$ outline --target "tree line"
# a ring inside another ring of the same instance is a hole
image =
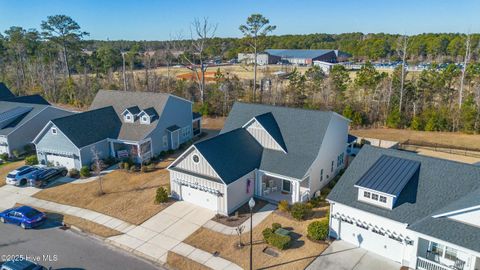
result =
[[[188,38],[173,36],[167,41],[104,41],[87,40],[88,34],[70,17],[63,15],[48,16],[41,24],[40,29],[25,29],[13,26],[0,35],[0,80],[4,82],[18,94],[41,94],[52,102],[82,107],[87,107],[99,89],[128,89],[138,91],[168,92],[196,102],[196,109],[205,114],[226,115],[234,102],[239,100],[303,108],[334,110],[351,119],[353,127],[383,126],[433,131],[461,131],[476,134],[480,129],[480,65],[478,61],[480,34],[424,34],[405,37],[392,34],[365,34],[359,33],[294,35],[274,36],[276,27],[260,14],[253,14],[238,29],[245,36],[241,38],[220,38],[215,36],[217,25],[205,18],[193,20]],[[277,75],[269,68],[244,67],[254,73],[254,80],[241,79],[235,74],[228,74],[206,64],[211,58],[228,59],[235,57],[238,52],[259,52],[266,48],[316,49],[321,48],[337,49],[351,54],[353,59],[367,63],[359,71],[353,72],[340,65],[334,66],[328,75],[315,65],[304,72],[289,66],[285,75]],[[402,64],[389,74],[375,69],[371,62],[381,60],[405,61],[409,63],[425,61],[433,63],[429,68],[420,72],[407,72]],[[186,66],[194,75],[192,80],[176,80],[171,74],[170,67],[179,64]],[[205,77],[207,70],[215,71],[215,81],[207,83]],[[155,72],[155,67],[167,66],[167,74]],[[439,63],[452,63],[439,68]],[[263,79],[257,79],[257,72],[261,73]],[[465,65],[452,64],[461,62]]]

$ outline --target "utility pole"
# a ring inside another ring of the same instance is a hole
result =
[[[463,94],[464,82],[466,71],[467,66],[469,61],[470,55],[470,34],[467,35],[466,46],[466,51],[463,65],[462,70],[461,78],[460,82],[459,101],[459,108],[460,110],[462,105],[463,99]]]
[[[400,114],[402,112],[402,108],[404,89],[404,85],[405,67],[406,54],[407,46],[407,37],[408,36],[404,35],[403,50],[402,61],[401,80],[400,91],[399,110]]]
[[[125,56],[126,52],[121,52],[123,64],[122,66],[123,78],[124,91],[127,91],[126,79],[125,68]]]

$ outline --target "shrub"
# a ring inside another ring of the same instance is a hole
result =
[[[12,152],[12,153],[15,158],[19,158],[20,156],[21,155],[19,150],[18,149],[14,149]]]
[[[287,249],[290,245],[291,241],[291,237],[290,236],[286,236],[273,233],[270,237],[269,237],[267,242],[271,245],[281,250],[283,250]]]
[[[124,169],[124,163],[122,162],[121,161],[118,165],[119,169]]]
[[[122,167],[123,169],[128,170],[130,169],[130,164],[127,162],[122,162],[123,166]]]
[[[265,241],[266,242],[268,243],[269,241],[268,240],[273,233],[274,235],[274,232],[272,228],[265,228],[262,232],[263,237]]]
[[[318,240],[324,240],[328,237],[329,227],[328,219],[326,219],[319,221],[315,221],[309,224],[307,230],[307,234],[311,239]]]
[[[288,201],[284,200],[281,200],[278,204],[278,208],[279,210],[284,212],[288,212],[290,207],[289,208],[289,204]]]
[[[168,193],[167,189],[163,187],[159,187],[156,192],[155,201],[155,203],[159,204],[160,203],[164,203],[168,201]]]
[[[314,208],[317,207],[321,206],[320,205],[323,201],[321,197],[320,196],[316,196],[318,197],[315,197],[311,199],[309,200],[311,201],[309,201]]]
[[[73,168],[71,170],[70,168],[68,175],[69,173],[69,177],[74,178],[78,178],[79,176],[79,171],[77,169]]]
[[[165,151],[161,151],[159,155],[159,158],[162,158],[166,156],[167,154],[167,152]]]
[[[31,155],[25,158],[25,164],[28,165],[37,165],[38,163],[38,159],[36,155]]]
[[[90,169],[88,166],[83,166],[80,171],[80,176],[84,177],[88,177],[91,176]]]
[[[143,165],[141,168],[141,172],[142,172],[144,173],[149,172],[148,165]]]
[[[291,210],[291,214],[293,218],[299,220],[303,220],[308,216],[309,216],[311,212],[311,208],[307,205],[303,203],[296,203],[292,206]]]
[[[138,171],[136,166],[134,165],[133,164],[130,168],[130,172],[133,173]]]
[[[171,149],[167,151],[167,154],[170,155],[174,154],[175,150]]]
[[[282,227],[281,224],[277,223],[273,223],[272,225],[272,229],[274,232],[278,229]]]
[[[9,159],[9,157],[8,153],[4,153],[0,154],[0,159],[4,160],[5,161]]]
[[[105,158],[103,161],[104,164],[108,167],[109,167],[115,164],[118,161],[115,158],[110,156],[110,157]]]

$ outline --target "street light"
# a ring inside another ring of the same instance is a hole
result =
[[[253,209],[255,205],[255,201],[252,196],[248,203],[250,210],[250,270],[254,269],[253,268],[252,260],[253,254],[253,215]]]

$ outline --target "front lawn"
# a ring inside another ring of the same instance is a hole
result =
[[[121,170],[117,170],[108,174],[103,176],[103,183],[104,195],[99,195],[99,182],[95,180],[91,182],[81,184],[69,183],[45,189],[34,195],[36,198],[88,209],[95,211],[138,225],[142,223],[168,206],[170,203],[160,204],[155,204],[154,200],[157,188],[161,186],[165,187],[169,185],[169,173],[165,168],[173,161],[173,157],[167,160],[159,163],[156,170],[151,172],[145,173],[140,172],[132,173]]]
[[[274,212],[267,217],[261,224],[254,228],[253,235],[253,251],[255,255],[253,259],[253,269],[303,269],[307,266],[320,254],[326,249],[327,244],[318,242],[313,242],[307,238],[307,226],[313,221],[325,219],[329,217],[314,218],[304,221],[298,221],[283,215]],[[219,256],[231,261],[246,269],[249,267],[249,246],[247,245],[241,249],[236,248],[239,240],[237,236],[232,236],[221,234],[205,228],[201,228],[184,241],[186,243],[211,253],[219,252]],[[272,223],[280,223],[282,227],[293,231],[291,235],[293,239],[292,245],[287,249],[282,251],[274,249],[278,253],[278,257],[274,257],[263,252],[266,247],[272,247],[263,242],[262,231],[266,228],[272,226]],[[249,233],[242,234],[242,242],[246,245],[249,241]],[[323,209],[323,214],[327,209]]]
[[[23,161],[7,162],[4,164],[0,164],[0,186],[2,186],[6,184],[5,181],[5,179],[8,173],[13,170],[21,166],[25,165],[24,161],[22,160]]]

